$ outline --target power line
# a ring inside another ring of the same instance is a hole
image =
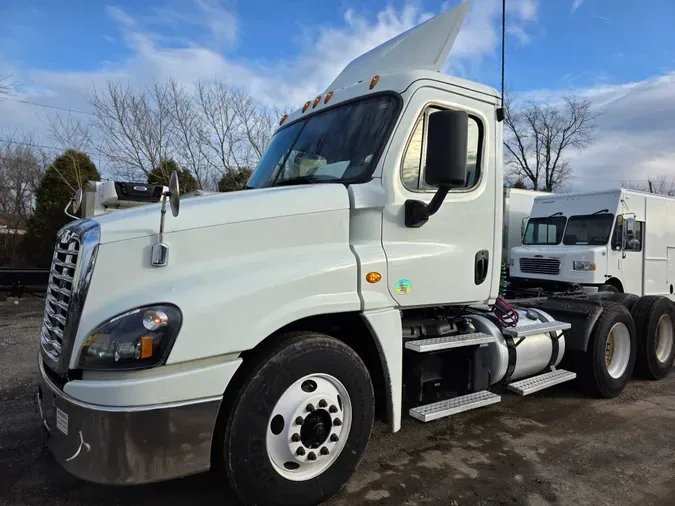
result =
[[[57,151],[65,152],[67,148],[61,148],[53,146],[49,146],[32,143],[29,143],[18,141],[9,140],[0,138],[0,143],[15,144],[25,146]],[[99,151],[95,152],[86,151],[81,149],[77,149],[77,151],[93,156],[102,156],[111,160],[115,160],[115,158],[105,154]]]
[[[66,111],[64,112],[83,114],[93,116],[96,114],[90,112],[73,109],[66,108],[33,102],[31,101],[23,100],[10,97],[4,97],[0,100],[6,100],[18,103],[35,106],[57,110]]]

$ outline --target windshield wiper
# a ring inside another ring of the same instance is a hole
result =
[[[315,175],[313,176],[299,176],[287,179],[276,183],[272,186],[287,186],[303,184],[307,184],[336,181],[338,181],[341,179],[332,176],[326,175]]]
[[[549,219],[554,217],[559,216],[563,214],[562,212],[557,212],[543,219]]]
[[[603,209],[598,211],[597,211],[591,214],[591,216],[597,215],[603,213],[608,213],[609,211],[609,209]]]

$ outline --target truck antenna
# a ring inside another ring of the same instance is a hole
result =
[[[505,11],[506,4],[506,0],[502,0],[502,22],[501,45],[501,107],[497,111],[497,120],[501,122],[505,117],[505,100],[504,102],[505,88],[505,41],[506,9]]]

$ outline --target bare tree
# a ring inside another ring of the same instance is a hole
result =
[[[12,79],[14,75],[10,74],[0,78],[0,95],[5,95],[9,94],[16,84]]]
[[[94,111],[95,118],[94,125],[100,138],[99,150],[108,158],[118,171],[126,176],[132,176],[142,174],[147,177],[153,169],[158,166],[161,160],[172,156],[172,136],[175,132],[171,101],[171,90],[169,85],[156,82],[150,88],[136,89],[109,81],[106,89],[100,92],[95,90],[89,99]]]
[[[560,104],[538,104],[531,101],[516,106],[513,96],[509,94],[505,102],[506,113],[504,121],[505,129],[506,166],[510,169],[510,177],[523,179],[530,182],[534,190],[554,191],[565,185],[572,173],[572,168],[564,155],[571,150],[581,150],[588,146],[593,140],[597,115],[593,110],[591,100],[572,96],[565,97]]]
[[[49,161],[47,154],[36,147],[30,135],[17,132],[3,132],[1,137],[6,140],[0,145],[0,215],[7,221],[7,228],[0,245],[0,264],[16,265],[20,264],[20,240],[27,227],[27,223],[33,208],[33,198]]]
[[[675,196],[675,178],[671,178],[664,176],[660,176],[658,177],[650,178],[644,181],[621,181],[621,187],[624,188],[662,195]]]
[[[57,165],[53,166],[64,183],[68,185],[73,193],[78,189],[72,187],[69,181],[84,181],[84,169],[81,165],[83,159],[79,156],[76,156],[76,153],[88,151],[95,148],[91,136],[91,127],[90,123],[81,119],[68,115],[64,117],[59,114],[48,116],[45,122],[51,142],[62,150],[64,155],[70,159],[74,174],[69,176],[65,174],[60,173]]]

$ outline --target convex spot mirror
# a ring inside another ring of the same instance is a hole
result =
[[[73,213],[77,213],[79,210],[81,206],[83,197],[83,191],[81,188],[76,191],[72,201],[72,209]]]
[[[178,216],[180,208],[180,187],[178,177],[178,173],[175,171],[173,171],[170,177],[169,186],[170,195],[169,200],[172,213],[174,217]]]

